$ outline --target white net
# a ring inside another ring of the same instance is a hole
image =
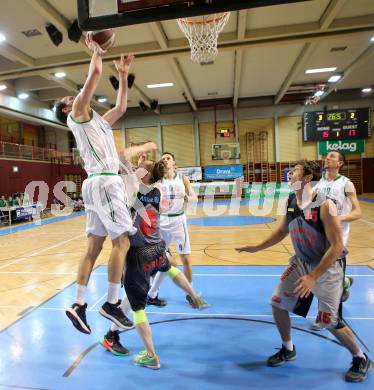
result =
[[[219,33],[221,32],[228,21],[230,15],[229,11],[222,14],[204,17],[200,20],[195,20],[184,18],[176,19],[180,28],[184,33],[188,40],[191,48],[191,57],[192,61],[202,64],[206,64],[212,62],[218,54],[218,50],[217,46]]]
[[[225,164],[229,163],[230,161],[231,155],[231,151],[229,150],[222,150],[221,153],[221,157]]]

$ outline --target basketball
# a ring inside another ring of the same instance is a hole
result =
[[[105,29],[107,30],[102,30],[93,32],[92,39],[99,44],[102,49],[105,50],[109,50],[114,44],[115,38],[115,34],[113,30],[114,29]]]

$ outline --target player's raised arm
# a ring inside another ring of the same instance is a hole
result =
[[[145,154],[152,151],[157,150],[157,146],[155,143],[151,142],[147,142],[147,143],[138,146],[134,146],[124,149],[119,153],[119,157],[121,161],[131,160],[134,156]]]
[[[84,121],[90,119],[90,103],[99,82],[102,72],[102,56],[105,52],[99,45],[97,42],[93,41],[92,37],[92,33],[88,33],[86,39],[86,43],[88,47],[92,52],[92,56],[90,64],[87,78],[83,87],[81,91],[77,97],[74,101],[72,108],[72,114],[73,118],[79,121]]]
[[[127,82],[128,74],[134,57],[133,53],[126,56],[126,57],[122,54],[119,61],[114,61],[114,64],[118,73],[119,81],[119,87],[117,95],[116,105],[110,110],[103,115],[104,118],[111,126],[123,116],[127,109],[128,91],[128,80]]]
[[[339,216],[340,221],[343,222],[351,222],[360,219],[362,216],[361,208],[359,202],[357,198],[357,194],[354,186],[352,182],[348,181],[345,188],[345,192],[348,199],[351,204],[351,209],[349,213]]]
[[[198,201],[198,197],[197,197],[193,188],[188,177],[183,175],[182,177],[185,188],[185,191],[186,195],[185,200],[188,202],[196,202]]]

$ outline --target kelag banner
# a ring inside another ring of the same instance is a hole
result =
[[[351,139],[349,140],[337,140],[321,141],[317,144],[319,144],[319,154],[323,155],[327,154],[332,151],[338,151],[344,154],[353,153],[363,153],[365,150],[365,139],[357,139],[355,140]]]

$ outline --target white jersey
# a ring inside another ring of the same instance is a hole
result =
[[[174,177],[170,180],[165,178],[162,179],[161,184],[161,190],[163,201],[163,211],[162,215],[175,216],[184,214],[184,198],[186,194],[185,187],[183,180],[183,176],[177,172]],[[165,211],[164,206],[166,209]]]
[[[90,120],[85,122],[76,122],[70,114],[67,119],[67,124],[73,133],[80,153],[80,155],[84,162],[84,167],[88,175],[92,174],[105,172],[118,173],[119,169],[119,161],[117,152],[115,146],[113,134],[110,124],[102,117],[94,111],[92,109],[92,116]]]
[[[342,175],[338,175],[334,180],[328,180],[326,175],[324,174],[320,180],[313,189],[317,193],[319,193],[328,197],[335,201],[337,209],[338,215],[342,215],[349,214],[352,208],[351,203],[347,195],[348,192],[353,192],[354,186],[352,182],[346,177]],[[344,247],[346,246],[348,241],[350,228],[348,222],[342,222],[343,240]]]

